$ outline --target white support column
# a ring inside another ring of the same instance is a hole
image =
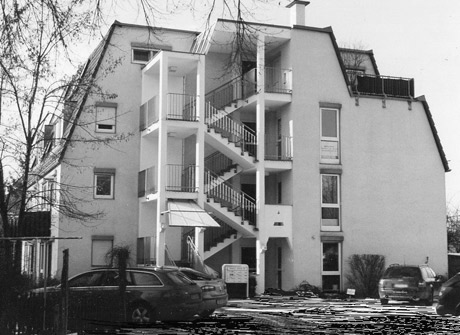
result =
[[[168,84],[168,59],[164,52],[162,54],[160,62],[159,87],[159,119],[158,162],[158,196],[157,205],[156,228],[156,265],[161,266],[165,265],[165,245],[166,241],[165,236],[165,231],[167,224],[167,214],[165,214],[167,207],[166,191],[167,175],[167,128],[165,124],[168,104],[167,102]]]
[[[257,293],[262,293],[265,289],[265,255],[266,245],[261,242],[266,240],[265,231],[263,225],[265,221],[265,151],[265,39],[263,34],[259,34],[257,44],[257,92],[258,90],[257,101],[256,118],[257,126],[256,130],[257,140],[257,157],[258,161],[256,169],[256,190],[257,226],[259,230],[256,245],[257,269],[256,267],[257,281]]]
[[[197,66],[197,105],[197,116],[199,119],[199,125],[196,136],[196,155],[195,159],[196,163],[196,185],[198,189],[198,196],[197,203],[204,210],[205,195],[204,190],[204,185],[205,170],[204,166],[205,134],[206,129],[205,122],[205,60],[204,56],[200,56]],[[200,228],[195,229],[195,243],[202,258],[204,255],[204,229]]]
[[[265,290],[265,253],[267,249],[267,242],[259,239],[257,239],[256,244],[256,248],[257,270],[257,277],[256,294],[262,294]]]

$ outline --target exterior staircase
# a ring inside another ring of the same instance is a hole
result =
[[[212,91],[206,95],[205,116],[205,124],[207,125],[206,142],[212,146],[216,151],[205,158],[205,191],[207,198],[204,209],[212,214],[213,218],[219,223],[220,228],[207,228],[204,233],[204,249],[205,255],[201,255],[205,260],[243,237],[253,237],[257,234],[256,221],[256,204],[254,199],[242,191],[234,187],[229,181],[234,176],[243,171],[255,168],[257,152],[257,138],[255,132],[240,121],[233,118],[232,113],[247,104],[244,100],[255,93],[255,82],[247,79],[255,74],[255,70],[249,73],[234,79]],[[186,238],[189,247],[193,241],[194,231],[189,231]]]

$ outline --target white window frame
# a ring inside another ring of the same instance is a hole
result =
[[[320,193],[321,201],[321,215],[320,213],[321,229],[323,231],[341,231],[341,179],[339,174],[332,174],[322,173],[320,175],[320,179],[321,195]],[[337,203],[323,203],[323,176],[328,176],[337,177]],[[333,226],[323,225],[322,210],[324,208],[338,208],[338,226]]]
[[[97,199],[114,199],[114,191],[115,173],[113,172],[95,171],[94,174],[94,198]],[[97,194],[97,180],[99,176],[107,177],[108,175],[110,178],[110,194],[108,195]]]
[[[100,133],[116,133],[117,115],[117,104],[96,104],[96,117],[95,128],[96,126],[95,132]],[[107,117],[106,115],[113,112],[113,116]],[[110,126],[110,129],[105,127]],[[101,114],[104,115],[105,116],[101,116]]]
[[[146,64],[160,51],[159,49],[155,49],[138,47],[132,47],[131,52],[131,59],[132,63],[139,64]],[[136,60],[134,57],[134,54],[135,50],[138,51],[145,51],[149,53],[149,56],[147,61],[140,60]]]
[[[95,267],[108,266],[105,261],[105,256],[107,252],[113,249],[113,245],[114,237],[110,235],[101,235],[99,236],[92,236],[91,247],[91,266]],[[95,249],[95,243],[99,243],[98,242],[105,245],[105,249],[102,253],[98,252],[97,253],[98,249]]]
[[[342,281],[342,242],[330,241],[322,241],[321,244],[321,276],[324,277],[322,276],[332,275],[339,276],[339,284],[340,282],[338,289],[340,291],[343,284]],[[323,265],[324,251],[324,244],[338,244],[338,270],[332,271],[327,271],[323,269],[324,263]]]
[[[340,164],[340,109],[336,108],[322,107],[320,109],[320,139],[321,137],[320,146],[320,162],[330,164]],[[323,111],[327,111],[325,110],[331,111],[335,111],[336,115],[336,131],[337,137],[323,136]],[[325,155],[328,153],[333,153],[335,149],[337,152],[337,157],[329,157]]]

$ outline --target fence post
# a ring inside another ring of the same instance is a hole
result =
[[[69,257],[69,249],[63,249],[63,265],[61,277],[61,300],[60,307],[58,313],[58,326],[57,335],[63,335],[67,334],[68,309],[68,279]]]

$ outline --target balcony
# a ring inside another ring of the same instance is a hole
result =
[[[172,93],[167,94],[167,101],[168,105],[166,118],[169,120],[192,121],[198,121],[196,108],[196,96],[184,94]],[[146,103],[141,105],[140,109],[139,130],[142,131],[159,121],[159,100],[157,96],[150,98]]]
[[[17,217],[10,217],[10,231],[8,232],[10,237],[51,237],[51,211],[38,211],[36,212],[28,212],[24,213],[24,218],[20,226]]]
[[[184,94],[170,93],[168,95],[168,105],[167,120],[193,121],[194,122],[198,121],[197,115],[196,96]]]
[[[395,77],[358,74],[356,79],[356,83],[352,85],[354,93],[361,95],[382,96],[386,97],[407,98],[414,98],[414,79]]]
[[[187,166],[175,164],[167,164],[167,176],[166,191],[181,192],[196,192],[197,189],[196,184],[196,165],[190,165]],[[156,193],[158,189],[157,182],[156,167],[152,166],[138,173],[138,197],[142,197]]]
[[[156,181],[155,166],[150,167],[150,168],[140,171],[138,175],[138,197],[143,197],[149,194],[153,194],[156,193],[157,186]]]
[[[167,167],[167,176],[166,191],[181,192],[197,192],[196,179],[196,165],[189,165],[169,164]]]
[[[206,94],[206,101],[212,105],[215,109],[221,109],[238,100],[243,100],[257,93],[257,69],[255,68],[238,77],[237,77]],[[288,94],[292,93],[291,74],[293,70],[277,68],[270,67],[265,67],[265,92],[270,93],[277,93]]]
[[[150,99],[145,103],[141,105],[140,110],[140,117],[139,130],[142,131],[146,129],[155,123],[159,121],[159,116],[158,109],[159,111],[157,95],[155,96]]]
[[[275,136],[270,136],[267,134],[265,138],[265,159],[268,160],[284,161],[288,161],[292,160],[292,137],[283,135]]]
[[[292,93],[292,87],[291,80],[292,70],[288,69],[275,68],[271,67],[265,67],[265,93],[275,93],[288,94]]]

